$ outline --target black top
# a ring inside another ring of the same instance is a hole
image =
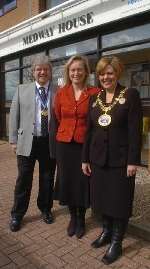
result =
[[[90,100],[89,108],[88,121],[88,125],[86,137],[83,149],[82,160],[84,162],[89,162],[101,166],[107,165],[111,167],[120,167],[128,165],[126,164],[135,165],[139,165],[141,156],[142,120],[142,114],[141,103],[138,91],[133,88],[128,88],[124,95],[125,101],[123,104],[117,103],[108,114],[111,115],[111,122],[109,126],[103,127],[98,124],[98,117],[104,113],[98,104],[95,106],[97,95],[92,96]],[[116,97],[118,97],[120,92],[124,87],[118,84],[112,101],[113,102]],[[105,104],[106,100],[106,92],[102,91],[100,97]]]

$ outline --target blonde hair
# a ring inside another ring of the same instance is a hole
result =
[[[71,65],[74,61],[81,61],[83,63],[85,70],[86,74],[84,83],[86,84],[88,78],[90,73],[90,70],[88,60],[85,56],[78,55],[74,55],[76,56],[73,56],[69,59],[65,65],[64,70],[64,84],[67,85],[71,84],[71,81],[69,77],[69,69]]]
[[[98,62],[96,68],[96,73],[97,77],[101,74],[108,65],[111,65],[115,72],[118,79],[119,79],[122,74],[124,70],[124,66],[120,59],[118,57],[114,56],[110,57],[102,57]]]

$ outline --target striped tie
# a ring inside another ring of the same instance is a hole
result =
[[[40,92],[40,96],[42,101],[41,104],[41,135],[43,136],[47,136],[48,134],[48,116],[47,101],[47,97],[44,86],[39,88]]]

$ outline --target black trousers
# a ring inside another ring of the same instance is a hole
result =
[[[15,188],[14,195],[14,204],[11,213],[12,217],[21,218],[24,216],[28,208],[31,193],[34,169],[36,160],[39,162],[39,190],[37,200],[37,206],[41,212],[49,212],[53,205],[53,195],[54,177],[56,165],[55,159],[50,159],[49,148],[49,137],[34,137],[33,140],[31,153],[29,157],[18,155],[17,154],[18,175]]]

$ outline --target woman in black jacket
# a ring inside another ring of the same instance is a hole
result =
[[[124,67],[118,57],[102,57],[97,64],[96,73],[101,85],[101,92],[91,97],[88,118],[88,126],[85,144],[83,148],[83,160],[82,169],[85,174],[91,176],[91,204],[94,211],[98,214],[102,214],[103,230],[101,234],[92,244],[93,248],[98,248],[110,242],[110,244],[102,260],[105,264],[109,264],[115,261],[118,257],[122,255],[122,242],[125,231],[127,227],[128,221],[132,213],[132,205],[134,194],[136,169],[139,164],[140,166],[141,144],[142,120],[141,104],[138,91],[133,88],[128,88],[120,85],[118,81],[123,71]]]

